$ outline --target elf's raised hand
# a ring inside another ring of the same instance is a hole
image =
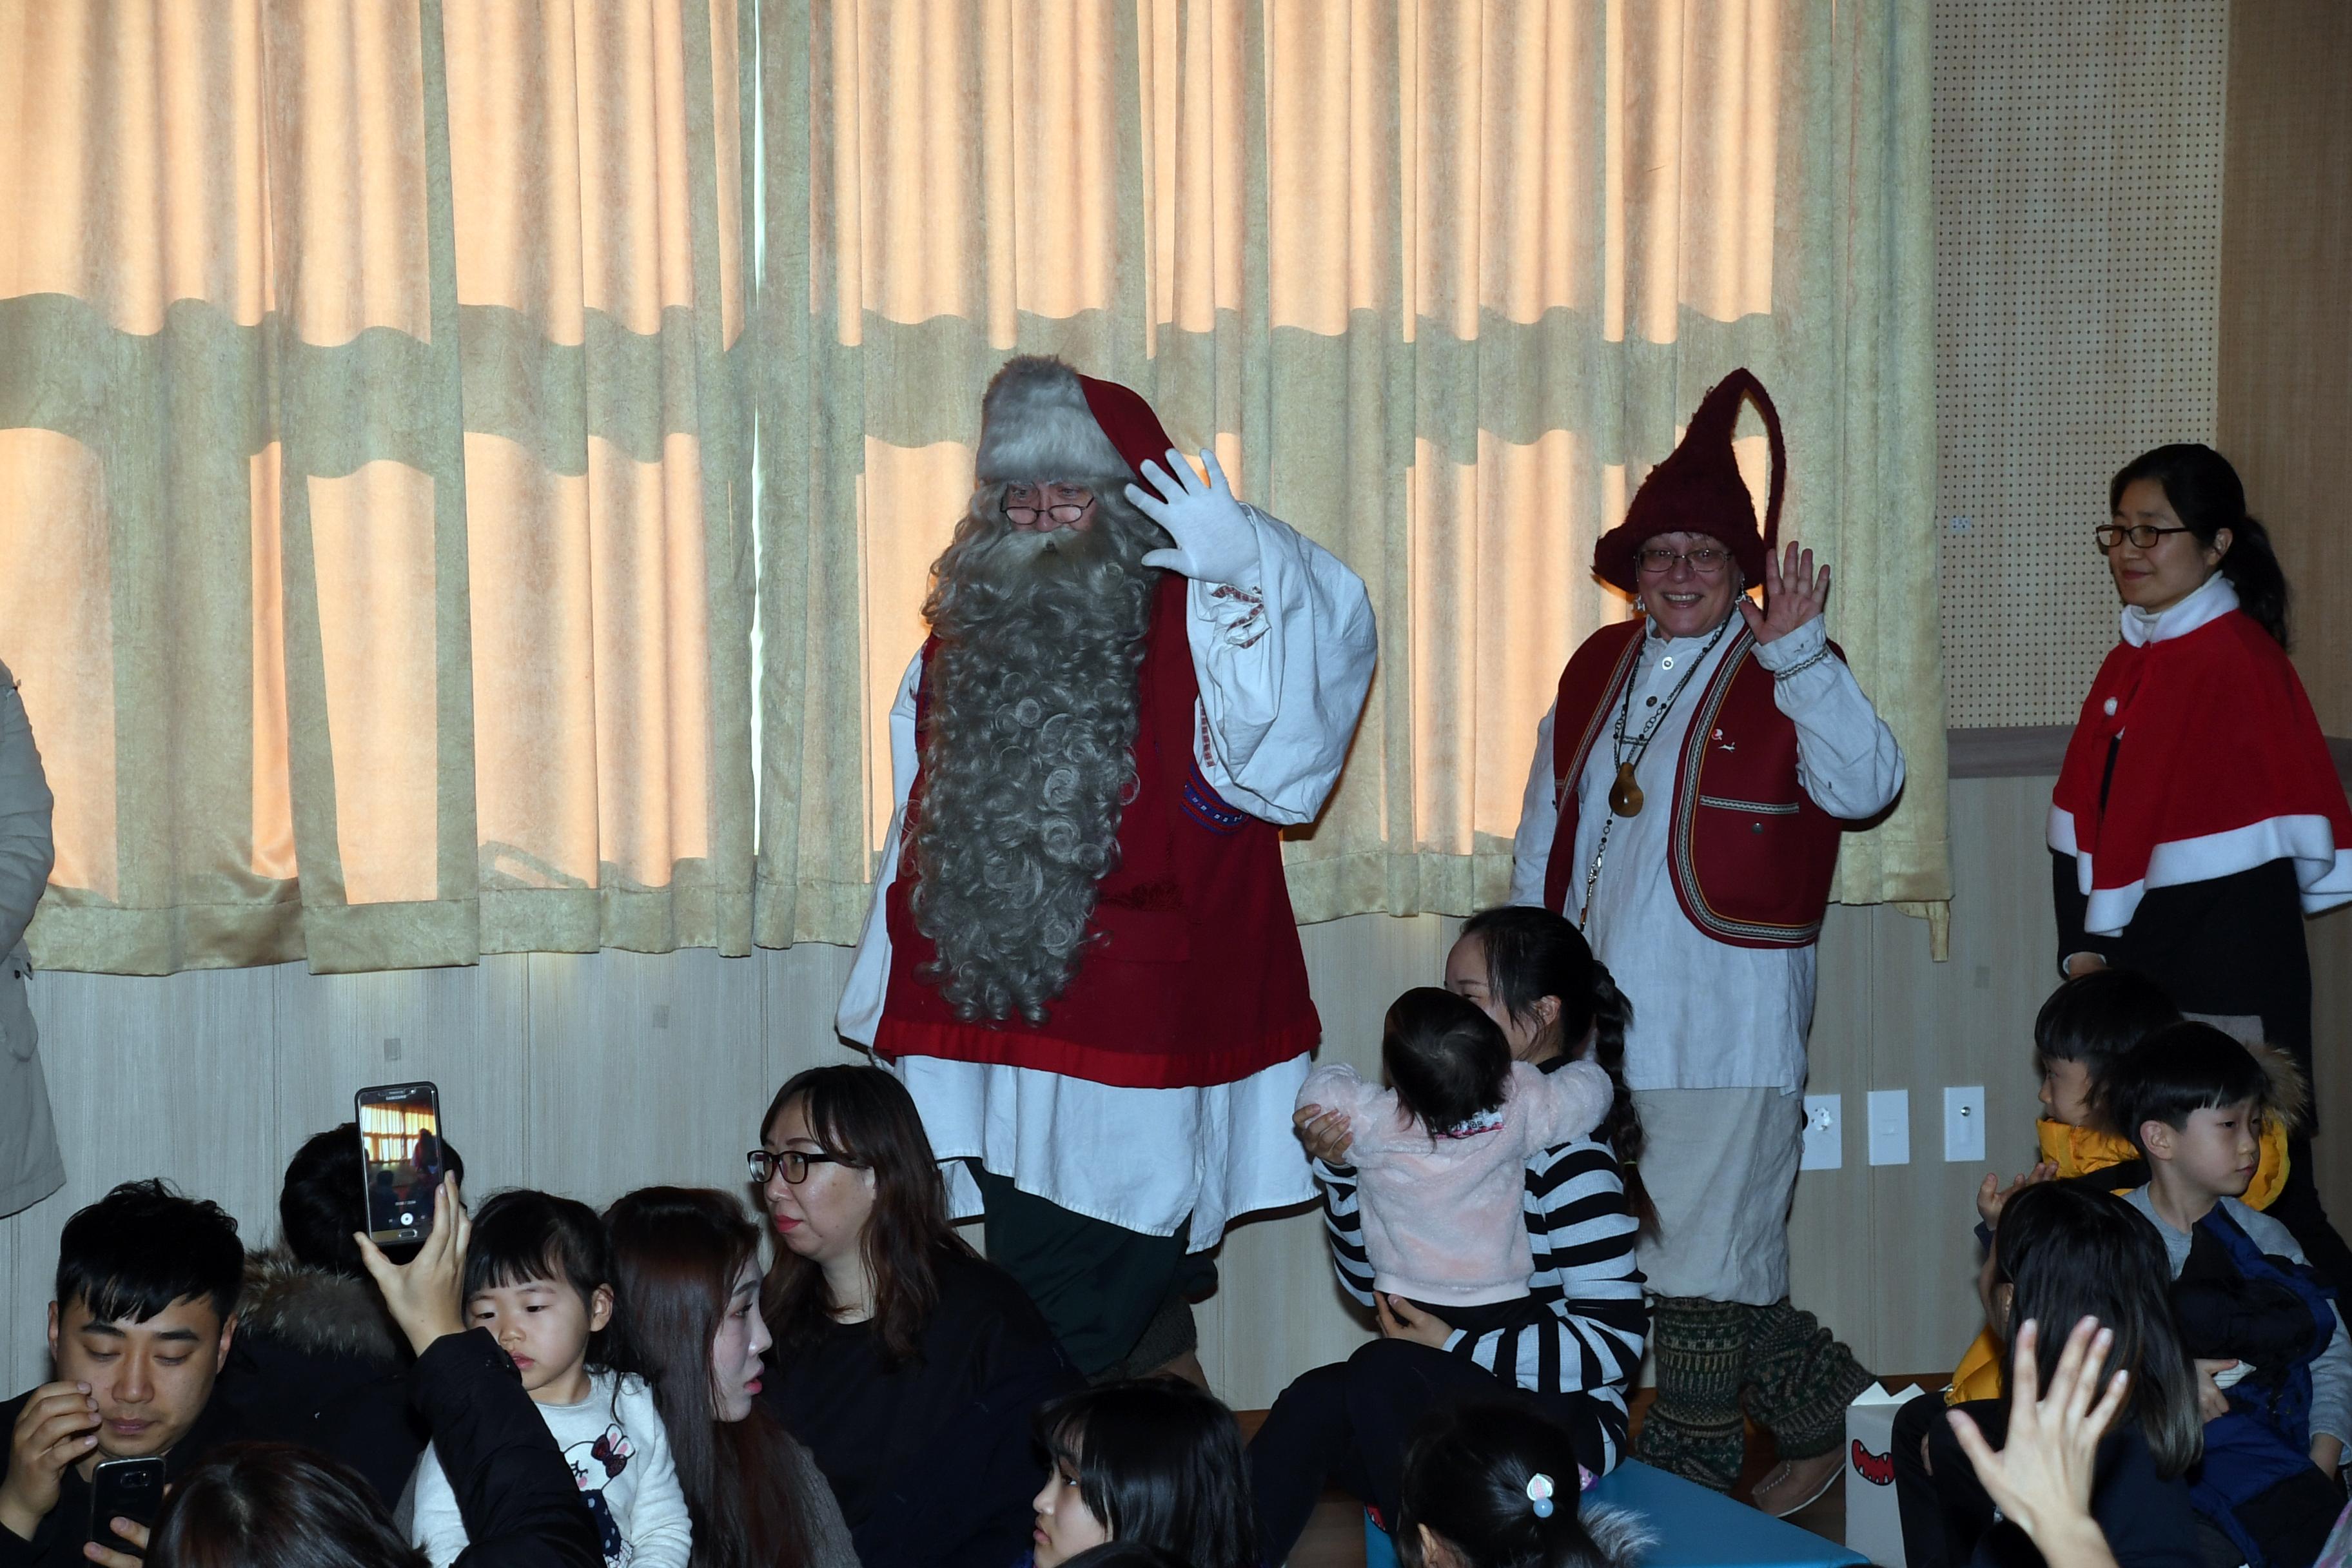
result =
[[[1166,453],[1166,466],[1147,459],[1140,470],[1145,486],[1128,485],[1126,498],[1169,533],[1176,547],[1148,552],[1142,563],[1166,569],[1197,581],[1241,587],[1253,586],[1259,572],[1255,531],[1235,499],[1213,453],[1204,449],[1200,455],[1208,478],[1202,480],[1174,448]]]

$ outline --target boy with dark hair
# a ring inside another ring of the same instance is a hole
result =
[[[245,1436],[304,1444],[347,1464],[370,1483],[388,1507],[396,1503],[427,1442],[427,1433],[411,1407],[409,1376],[414,1359],[362,1263],[356,1235],[366,1228],[362,1162],[356,1125],[348,1122],[308,1138],[289,1163],[280,1192],[278,1246],[249,1256],[245,1271],[238,1334],[220,1380],[219,1396]],[[446,1173],[463,1176],[464,1162],[446,1142],[441,1152]]]
[[[9,1433],[5,1477],[0,1479],[0,1568],[86,1563],[82,1546],[93,1539],[90,1476],[102,1458],[163,1457],[173,1480],[231,1434],[212,1399],[215,1381],[232,1344],[244,1258],[235,1220],[215,1204],[182,1197],[161,1181],[126,1183],[69,1219],[63,1230],[47,1329],[56,1379],[0,1406],[0,1426]],[[110,1553],[97,1561],[127,1565],[136,1560]]]
[[[2172,1300],[2184,1348],[2197,1362],[2204,1415],[2204,1458],[2190,1488],[2196,1510],[2253,1568],[2313,1562],[2342,1506],[2335,1478],[2352,1426],[2352,1353],[2332,1289],[2317,1282],[2303,1249],[2283,1224],[2240,1201],[2256,1174],[2262,1131],[2270,1121],[2292,1122],[2304,1110],[2302,1083],[2283,1054],[2253,1052],[2210,1024],[2184,1022],[2159,1031],[2111,1067],[2100,1089],[2105,1108],[2148,1164],[2148,1182],[2126,1198],[2157,1227],[2173,1272]],[[2225,1393],[2216,1374],[2236,1373]]]

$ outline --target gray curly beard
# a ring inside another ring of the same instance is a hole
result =
[[[1108,483],[1097,490],[1094,526],[1083,533],[1014,531],[999,512],[1003,486],[982,486],[940,560],[923,612],[938,642],[924,675],[928,722],[921,747],[922,793],[911,837],[913,918],[938,954],[922,971],[960,1018],[1041,1022],[1078,969],[1101,879],[1115,867],[1122,810],[1134,793],[1139,673],[1159,570],[1141,565],[1141,555],[1169,541]]]

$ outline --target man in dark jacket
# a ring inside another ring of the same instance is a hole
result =
[[[362,1165],[356,1126],[349,1122],[308,1139],[289,1163],[281,1190],[279,1246],[249,1258],[246,1268],[236,1340],[220,1380],[220,1396],[247,1436],[302,1444],[336,1458],[363,1476],[388,1507],[396,1504],[427,1441],[425,1424],[411,1405],[412,1354],[363,1268],[354,1235],[365,1228]],[[463,1159],[444,1144],[446,1169],[462,1176]]]
[[[106,1521],[92,1521],[92,1475],[98,1462],[116,1458],[163,1458],[167,1484],[180,1478],[212,1448],[237,1433],[214,1396],[215,1378],[233,1343],[244,1254],[234,1219],[215,1205],[183,1197],[157,1180],[126,1184],[71,1217],[63,1229],[48,1328],[55,1379],[0,1406],[0,1430],[7,1434],[6,1470],[0,1481],[0,1568],[86,1563],[83,1546],[105,1531]]]

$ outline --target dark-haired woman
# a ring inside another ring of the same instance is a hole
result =
[[[1514,1058],[1550,1073],[1575,1058],[1597,1061],[1619,1086],[1613,1110],[1594,1135],[1549,1148],[1527,1161],[1522,1207],[1533,1259],[1525,1316],[1474,1336],[1402,1298],[1377,1293],[1364,1243],[1354,1171],[1344,1163],[1332,1119],[1300,1114],[1341,1288],[1373,1310],[1381,1337],[1343,1362],[1306,1373],[1283,1393],[1249,1449],[1261,1539],[1268,1560],[1279,1562],[1299,1537],[1324,1482],[1333,1480],[1394,1519],[1406,1450],[1414,1426],[1432,1410],[1465,1402],[1515,1401],[1570,1432],[1585,1467],[1603,1474],[1623,1455],[1627,1388],[1642,1362],[1648,1321],[1634,1243],[1648,1207],[1632,1165],[1643,1150],[1641,1129],[1620,1075],[1631,1006],[1570,921],[1540,908],[1503,908],[1474,915],[1447,955],[1445,985],[1486,1011],[1502,1030]]]
[[[716,1190],[652,1187],[627,1194],[605,1211],[616,1297],[614,1369],[643,1376],[652,1388],[693,1523],[692,1568],[859,1568],[834,1498],[809,1455],[758,1398],[766,1372],[762,1356],[772,1342],[759,1310],[759,1233],[736,1197]]]
[[[1232,1411],[1212,1394],[1182,1380],[1164,1376],[1101,1385],[1048,1404],[1034,1417],[1036,1441],[1051,1459],[1052,1470],[1034,1500],[1035,1521],[1030,1568],[1073,1568],[1090,1552],[1112,1542],[1157,1548],[1189,1568],[1258,1568],[1262,1561],[1255,1540],[1248,1483],[1238,1431]]]
[[[895,1077],[877,1068],[847,1065],[810,1069],[788,1080],[772,1102],[750,1163],[779,1242],[763,1301],[781,1363],[766,1394],[788,1427],[810,1447],[837,1498],[865,1568],[1006,1568],[1030,1540],[1031,1502],[1045,1475],[1029,1441],[1030,1415],[1043,1402],[1076,1389],[1081,1382],[1031,1301],[1011,1277],[975,1256],[948,1224],[943,1183],[913,1101]]]
[[[1395,1533],[1398,1559],[1408,1568],[1633,1568],[1656,1542],[1643,1520],[1627,1510],[1584,1502],[1575,1447],[1567,1432],[1523,1410],[1506,1406],[1465,1406],[1431,1421],[1416,1439],[1407,1462]]]
[[[2121,633],[2084,700],[2054,794],[2049,828],[2061,970],[2071,975],[2110,964],[2158,977],[2182,1011],[2284,1048],[2312,1074],[2311,975],[2303,917],[2352,900],[2352,812],[2305,691],[2286,656],[2288,587],[2263,525],[2248,514],[2242,482],[2225,458],[2201,444],[2171,444],[2141,455],[2112,479],[2109,521],[2095,531],[2122,603]],[[2292,1141],[2286,1186],[2267,1212],[2286,1225],[2327,1283],[2352,1289],[2352,1256],[2321,1209],[2306,1134]]]

